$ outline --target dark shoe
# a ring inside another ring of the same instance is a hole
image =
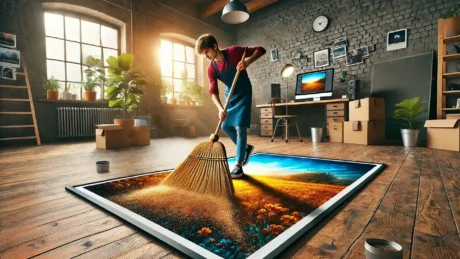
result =
[[[250,145],[248,145],[248,148],[247,146],[246,151],[244,159],[242,164],[243,166],[247,164],[249,161],[250,156],[254,149],[254,146]]]
[[[232,171],[231,172],[231,176],[233,179],[240,178],[244,176],[244,174],[243,170],[241,166],[236,165]]]

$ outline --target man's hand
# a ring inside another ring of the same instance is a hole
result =
[[[225,121],[226,117],[227,117],[227,114],[226,110],[223,109],[219,109],[219,113],[218,116],[221,121]]]
[[[237,69],[241,71],[241,70],[245,70],[249,65],[249,62],[245,61],[240,61],[237,66]]]

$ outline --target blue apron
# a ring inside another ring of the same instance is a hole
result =
[[[236,126],[249,128],[250,126],[251,115],[252,95],[252,86],[249,79],[248,74],[241,71],[233,92],[231,98],[230,102],[227,108],[227,116],[226,120],[222,122],[222,127]],[[223,54],[226,61],[228,65],[227,71],[221,72],[218,70],[214,60],[212,63],[214,68],[218,75],[218,79],[226,85],[225,97],[226,101],[237,71],[236,67],[234,66],[228,58],[226,53],[224,50]]]

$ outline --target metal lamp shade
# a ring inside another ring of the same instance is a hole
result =
[[[222,21],[228,24],[237,24],[242,23],[249,19],[249,14],[246,6],[238,0],[231,0],[224,8],[222,12],[222,16],[221,17]]]
[[[289,64],[286,65],[282,68],[281,73],[282,77],[288,77],[294,72],[294,68],[293,65]]]

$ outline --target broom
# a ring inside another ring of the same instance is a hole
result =
[[[233,197],[234,193],[234,188],[230,174],[226,151],[225,147],[222,143],[218,142],[219,138],[218,134],[223,120],[219,120],[215,133],[211,134],[209,139],[201,142],[197,144],[189,156],[171,173],[162,181],[162,184],[174,187],[206,194],[210,194],[218,196],[222,196]],[[231,97],[240,73],[238,69],[234,79],[225,104],[224,109],[226,111]],[[244,61],[246,53],[245,48],[241,61]]]

